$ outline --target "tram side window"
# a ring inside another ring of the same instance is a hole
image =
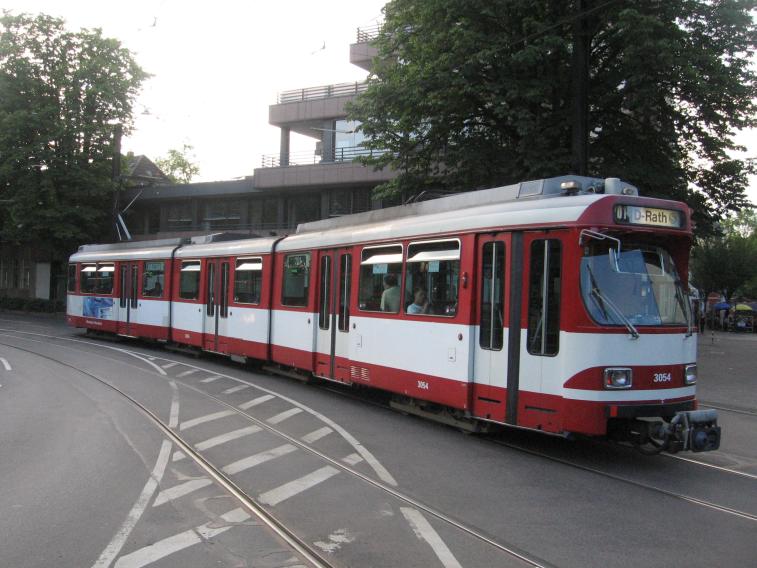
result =
[[[352,254],[342,254],[340,261],[340,282],[341,290],[338,295],[339,299],[338,329],[341,331],[349,331],[349,318],[350,314],[349,309],[350,306],[352,258]]]
[[[442,316],[452,317],[457,313],[458,293],[458,282],[460,263],[460,240],[447,240],[418,243],[411,243],[408,248],[406,282],[404,307],[407,314]]]
[[[82,293],[95,293],[97,281],[97,266],[94,264],[83,264],[81,271],[80,288]]]
[[[496,350],[501,350],[503,346],[504,308],[505,291],[504,280],[505,249],[503,241],[487,242],[482,248],[481,271],[482,286],[481,291],[481,311],[479,341],[480,345],[483,349]]]
[[[559,349],[559,319],[561,288],[561,242],[556,239],[534,240],[531,245],[530,260],[528,322],[527,344],[529,353],[536,355],[556,355]]]
[[[282,304],[287,306],[300,307],[307,307],[308,299],[310,272],[310,253],[299,253],[285,256],[284,261],[283,286],[282,293]]]
[[[110,263],[108,264],[84,264],[81,271],[81,281],[80,285],[82,293],[97,294],[112,294],[113,282],[114,265]]]
[[[236,264],[234,278],[234,300],[236,303],[249,304],[257,304],[260,302],[262,282],[262,257],[256,257],[254,258],[243,258],[237,259]]]
[[[146,261],[143,266],[143,283],[142,288],[143,292],[143,296],[159,298],[163,296],[164,284],[164,279],[165,265],[164,261]]]
[[[112,294],[113,288],[115,268],[114,263],[110,263],[106,264],[98,264],[97,275],[98,273],[98,281],[96,287],[96,293],[103,294]]]
[[[75,292],[76,284],[77,268],[75,264],[68,264],[67,281],[67,292]]]
[[[402,259],[403,249],[401,244],[363,248],[361,258],[358,304],[361,311],[379,311],[398,314],[401,302],[400,291],[402,271]]]
[[[181,265],[180,276],[179,297],[182,299],[195,300],[199,297],[201,264],[200,261],[183,261]]]

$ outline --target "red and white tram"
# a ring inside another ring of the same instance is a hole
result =
[[[249,359],[334,381],[390,391],[406,409],[480,423],[498,423],[563,435],[606,436],[670,450],[710,450],[719,447],[720,432],[715,411],[696,410],[696,340],[685,289],[692,233],[689,209],[682,203],[639,197],[636,188],[619,180],[566,176],[461,194],[430,201],[301,225],[295,234],[280,238],[247,238],[230,241],[211,236],[190,240],[83,246],[70,258],[67,313],[70,325],[122,335],[154,339]]]

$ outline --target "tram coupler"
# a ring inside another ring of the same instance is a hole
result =
[[[662,449],[671,453],[689,450],[695,452],[712,451],[718,449],[720,445],[721,429],[717,424],[717,411],[712,409],[702,409],[698,410],[677,412],[670,422],[663,422],[655,424],[655,431],[651,433],[652,437],[662,441]]]

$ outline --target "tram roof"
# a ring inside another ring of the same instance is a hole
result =
[[[580,195],[576,196],[514,202],[489,204],[433,213],[408,216],[334,228],[325,227],[321,230],[303,231],[301,226],[297,234],[289,236],[277,246],[277,250],[298,250],[310,248],[346,245],[357,242],[371,242],[447,233],[464,232],[481,228],[533,225],[550,225],[575,222],[591,204],[608,197],[604,195]]]

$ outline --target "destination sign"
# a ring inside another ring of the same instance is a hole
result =
[[[624,205],[620,204],[615,206],[614,211],[614,215],[615,221],[619,223],[650,226],[655,226],[680,229],[684,226],[683,215],[681,211],[630,205]]]

